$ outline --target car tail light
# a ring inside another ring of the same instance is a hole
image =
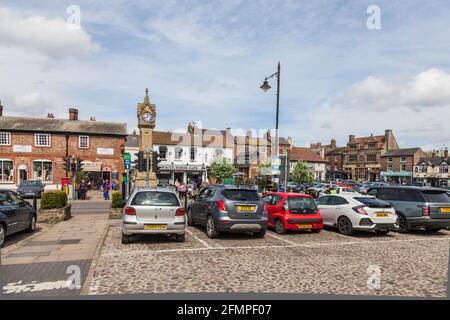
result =
[[[227,210],[226,206],[225,201],[220,199],[220,200],[217,201],[217,204],[219,211],[223,211],[226,212]]]
[[[134,208],[130,207],[126,207],[124,210],[125,215],[134,216],[136,215],[136,210]]]
[[[422,207],[422,215],[425,216],[429,216],[430,214],[430,208],[429,206],[426,206]]]
[[[185,209],[183,208],[178,208],[176,211],[176,216],[184,216],[185,214]]]
[[[364,215],[368,215],[365,209],[364,210],[365,206],[363,205],[359,206],[357,206],[352,208],[353,210],[359,214]]]

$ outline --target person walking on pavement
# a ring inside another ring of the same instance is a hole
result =
[[[178,192],[181,199],[184,199],[186,192],[186,188],[184,184],[184,182],[181,182],[178,187]]]
[[[109,200],[109,192],[111,187],[109,183],[108,179],[106,179],[103,185],[103,192],[104,200]]]
[[[82,200],[86,200],[87,186],[85,182],[85,180],[82,180],[79,185],[79,199]]]

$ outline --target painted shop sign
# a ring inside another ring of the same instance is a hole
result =
[[[13,145],[13,152],[20,153],[31,153],[32,151],[32,146],[30,145]]]

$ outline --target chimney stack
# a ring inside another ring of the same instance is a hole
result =
[[[336,147],[336,141],[337,140],[333,139],[331,141],[331,149],[335,149]]]
[[[293,144],[293,140],[292,137],[289,136],[287,139],[288,142],[291,148],[292,148]]]
[[[48,113],[47,116],[48,119],[54,119],[54,114],[52,113]]]
[[[133,131],[133,136],[136,136],[137,134],[137,132],[135,128]]]
[[[449,158],[448,148],[447,146],[444,150],[444,156],[445,158]]]
[[[90,117],[90,121],[96,121],[96,118],[92,116]]]
[[[77,121],[78,119],[78,110],[74,108],[70,108],[69,111],[69,120],[73,121]]]
[[[1,103],[1,100],[0,103],[0,117],[4,116],[3,115],[3,107]]]
[[[355,135],[349,135],[349,142],[351,142],[354,138],[355,140]]]
[[[432,158],[435,158],[436,156],[436,150],[433,149],[432,154]]]

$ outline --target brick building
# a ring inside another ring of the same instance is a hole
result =
[[[405,149],[391,150],[387,152],[381,156],[381,176],[384,180],[388,182],[401,183],[408,183],[412,182],[413,178],[413,173],[415,164],[422,158],[425,157],[425,153],[423,152],[421,148],[407,148]]]
[[[41,180],[45,185],[55,188],[61,184],[61,179],[67,176],[64,167],[64,158],[69,155],[84,160],[84,169],[93,181],[103,178],[120,180],[124,171],[122,155],[124,148],[127,133],[126,124],[95,121],[94,117],[88,121],[78,120],[78,110],[69,108],[69,119],[55,119],[51,113],[45,118],[13,117],[4,116],[2,107],[0,109],[0,187],[15,186],[23,180]]]
[[[431,157],[423,157],[418,160],[414,167],[413,180],[418,183],[435,187],[447,188],[450,187],[450,159],[447,147],[441,152],[436,150],[432,152]]]
[[[303,147],[292,147],[289,154],[290,168],[290,173],[292,173],[297,162],[301,161],[306,163],[310,172],[313,174],[315,181],[324,181],[326,176],[326,168],[327,160],[326,160],[311,149],[312,148]]]

